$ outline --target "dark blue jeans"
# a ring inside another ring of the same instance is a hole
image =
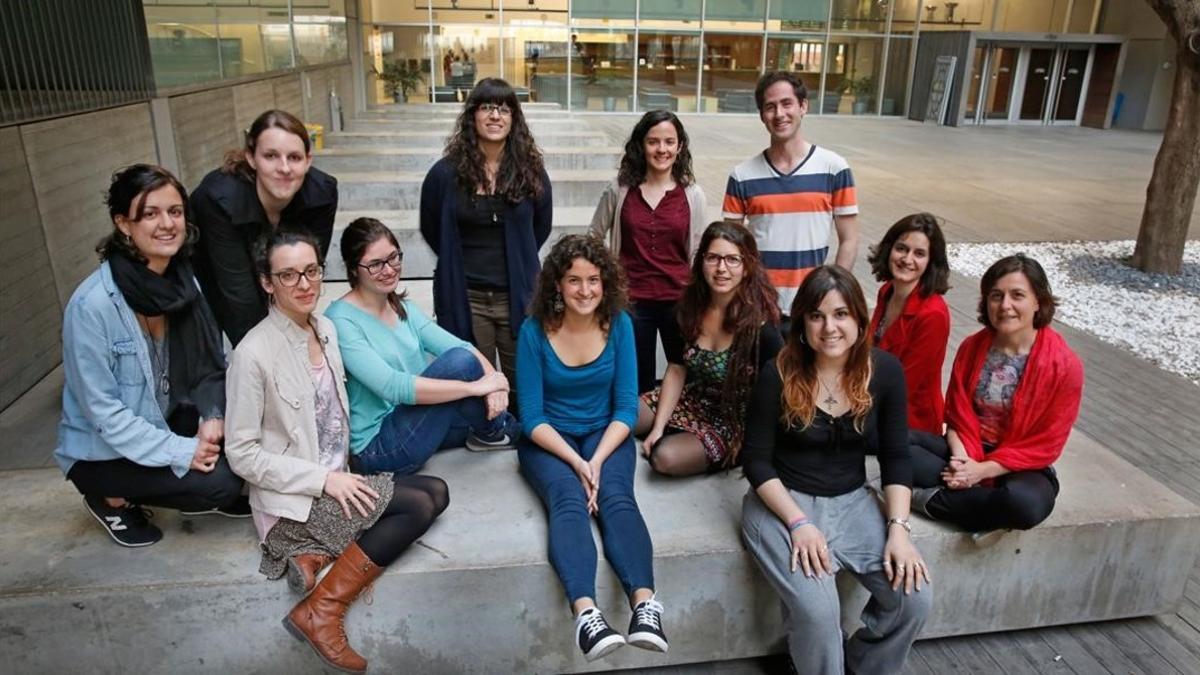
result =
[[[546,507],[549,524],[549,557],[570,603],[582,598],[595,598],[595,581],[597,570],[597,552],[592,535],[585,491],[575,471],[563,461],[525,437],[518,442],[518,456],[522,474]],[[653,547],[648,531],[634,497],[633,480],[636,463],[634,442],[631,434],[605,461],[601,470],[598,502],[600,531],[606,557],[616,572],[627,595],[640,588],[653,589]],[[601,429],[590,434],[579,436],[561,432],[562,437],[586,460],[593,456],[605,429]]]
[[[485,400],[480,397],[470,397],[438,404],[422,405],[399,405],[384,419],[379,431],[363,450],[350,458],[351,471],[362,474],[392,472],[405,475],[417,472],[437,450],[463,446],[469,431],[474,430],[480,435],[489,436],[516,426],[513,416],[506,411],[492,420],[487,420]],[[445,380],[474,381],[483,376],[482,365],[472,351],[462,348],[454,348],[441,355],[421,373],[422,377]]]
[[[633,323],[638,379],[638,394],[654,389],[657,378],[657,348],[659,337],[668,331],[677,330],[675,326],[675,301],[652,301],[641,300],[630,303],[630,312]]]

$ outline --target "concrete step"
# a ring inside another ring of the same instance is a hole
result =
[[[444,155],[441,148],[351,147],[335,147],[314,152],[314,165],[321,169],[336,176],[345,172],[368,171],[426,171]],[[580,170],[609,170],[615,178],[622,153],[622,148],[610,146],[592,146],[582,148],[560,147],[541,147],[545,165],[548,171],[563,169]]]
[[[341,235],[347,225],[358,217],[371,217],[379,220],[390,228],[396,236],[404,255],[404,263],[401,273],[404,278],[417,278],[432,277],[436,263],[436,256],[423,239],[419,231],[419,210],[365,211],[338,210],[333,239],[326,262],[326,278],[333,281],[346,280],[346,271],[340,250]],[[555,207],[553,217],[554,226],[551,235],[540,252],[545,256],[558,238],[566,234],[577,234],[587,232],[595,206]]]
[[[457,117],[449,117],[437,115],[407,118],[354,119],[347,122],[345,131],[375,132],[382,131],[408,131],[435,130],[449,133],[454,127]],[[545,118],[531,118],[526,121],[535,138],[539,133],[586,128],[587,124],[576,118],[564,116],[559,117]]]
[[[421,185],[426,175],[424,171],[410,172],[345,172],[338,174],[339,207],[351,210],[407,210],[419,208]],[[615,172],[611,170],[570,170],[556,169],[548,172],[552,184],[553,202],[556,206],[596,206],[604,188],[614,178]]]
[[[392,131],[370,132],[354,131],[338,132],[327,134],[325,144],[327,148],[358,147],[434,148],[441,150],[445,145],[451,129],[448,125],[442,130]],[[536,134],[536,140],[539,145],[549,147],[607,147],[612,145],[612,141],[606,134],[588,129],[568,129],[548,131]]]
[[[748,485],[738,471],[688,479],[652,477],[645,462],[638,462],[635,490],[654,543],[656,589],[666,608],[665,627],[672,648],[665,656],[628,647],[588,665],[572,642],[572,621],[546,554],[546,520],[541,504],[519,475],[515,452],[476,454],[454,449],[437,454],[424,470],[449,482],[449,510],[375,584],[372,604],[357,602],[348,614],[347,634],[377,672],[450,673],[553,673],[661,666],[759,656],[783,650],[780,604],[739,541],[741,501]],[[79,672],[83,663],[93,672],[316,672],[320,665],[307,646],[288,637],[279,622],[295,601],[282,582],[268,583],[256,573],[259,557],[252,523],[209,516],[189,518],[158,508],[153,519],[165,532],[164,541],[147,549],[122,549],[112,544],[80,504],[80,497],[55,469],[0,472],[0,541],[5,542],[4,564],[0,566],[0,647],[9,673]],[[914,538],[934,574],[935,609],[921,637],[927,638],[1159,614],[1177,608],[1200,540],[1200,510],[1077,431],[1059,463],[1063,489],[1054,515],[1032,531],[1006,534],[991,546],[979,547],[966,535],[915,517]],[[611,567],[601,560],[596,598],[615,626],[625,627],[630,612]]]

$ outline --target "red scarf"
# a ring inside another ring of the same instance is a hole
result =
[[[977,461],[995,461],[1010,471],[1039,470],[1052,465],[1060,456],[1079,411],[1083,382],[1083,368],[1081,362],[1060,334],[1047,326],[1039,330],[1022,376],[1013,397],[1007,434],[998,446],[985,456],[980,437],[980,424],[973,405],[974,394],[983,365],[995,334],[991,328],[985,328],[965,339],[957,351],[946,397],[946,422],[958,435],[970,457]]]

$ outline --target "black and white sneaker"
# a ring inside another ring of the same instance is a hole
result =
[[[663,652],[668,652],[668,643],[662,625],[663,605],[652,597],[640,603],[634,608],[629,627],[627,640],[628,644],[647,650]]]
[[[608,654],[626,643],[625,639],[609,625],[598,608],[592,607],[583,611],[576,617],[575,624],[576,641],[587,661],[591,662]]]
[[[179,511],[182,516],[190,516],[219,515],[227,518],[242,519],[251,517],[252,513],[248,497],[243,495],[227,506],[204,510]]]
[[[148,520],[149,511],[131,503],[121,507],[109,507],[104,497],[95,497],[84,495],[83,502],[88,511],[105,529],[114,542],[125,547],[143,547],[152,545],[162,539],[164,533]]]
[[[466,440],[465,445],[468,450],[478,452],[515,449],[515,444],[520,434],[520,422],[510,413],[506,411],[502,413],[503,419],[499,429],[489,434],[484,434],[471,430]]]

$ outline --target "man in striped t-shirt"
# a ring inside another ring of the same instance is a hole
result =
[[[756,88],[755,95],[761,119],[770,134],[770,147],[740,164],[730,174],[723,205],[724,219],[747,225],[755,236],[768,276],[779,291],[781,309],[786,318],[799,285],[810,270],[825,263],[828,252],[831,227],[836,228],[838,243],[836,264],[848,270],[852,269],[858,246],[857,203],[853,177],[847,162],[838,154],[806,142],[801,132],[801,122],[808,109],[806,87],[793,73],[778,71],[763,75]]]

